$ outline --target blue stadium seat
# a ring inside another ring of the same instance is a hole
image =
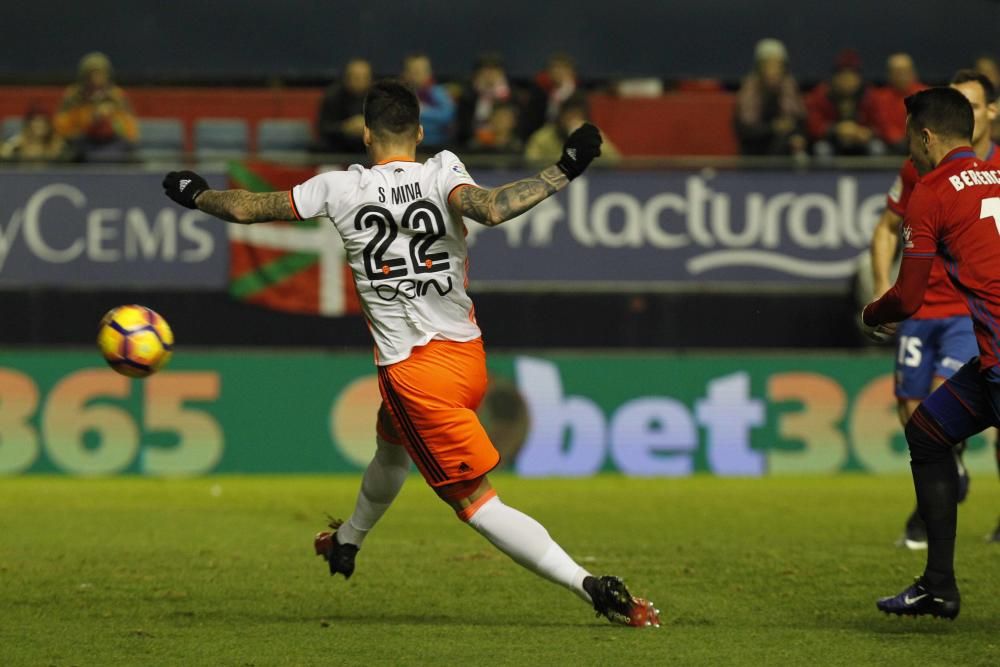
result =
[[[8,116],[3,119],[2,126],[0,126],[0,141],[5,141],[19,132],[23,123],[23,116]]]
[[[176,161],[182,157],[184,149],[183,127],[180,120],[171,118],[147,118],[139,120],[140,131],[139,150],[141,158],[147,160],[167,160]]]
[[[221,119],[202,119],[195,122],[194,130],[195,136],[195,151],[198,159],[220,159],[245,157],[248,150],[248,140],[249,134],[246,121],[242,119],[227,118]]]
[[[286,154],[290,152],[306,152],[312,140],[312,134],[309,122],[305,120],[273,119],[264,119],[259,122],[257,132],[257,153],[265,158],[268,154]]]

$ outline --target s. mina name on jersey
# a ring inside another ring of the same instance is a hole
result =
[[[948,180],[957,192],[967,187],[982,185],[1000,185],[1000,171],[996,170],[964,170],[958,174],[950,176]]]
[[[389,188],[391,193],[392,204],[403,204],[423,197],[421,191],[419,182],[415,182]],[[385,187],[378,187],[379,203],[386,203]]]

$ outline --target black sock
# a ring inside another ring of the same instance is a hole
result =
[[[952,446],[936,421],[921,405],[915,412],[906,426],[905,433],[911,456],[911,468],[919,513],[926,525],[928,542],[927,563],[924,578],[925,583],[933,593],[944,595],[956,590],[954,571],[954,559],[959,483],[959,477]]]
[[[928,537],[928,551],[925,578],[927,585],[933,592],[949,593],[956,587],[953,568],[957,519],[958,475],[956,466],[950,456],[941,461],[911,463],[911,467],[920,513],[926,524]]]

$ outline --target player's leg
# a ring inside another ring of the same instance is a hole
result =
[[[941,320],[936,332],[935,351],[935,375],[932,385],[932,392],[939,387],[965,364],[978,355],[978,346],[971,317],[959,316]],[[967,440],[961,440],[954,449],[955,460],[959,473],[959,503],[963,502],[969,493],[971,480],[963,459],[967,446]]]
[[[499,550],[526,569],[550,581],[565,587],[593,606],[596,612],[615,622],[636,626],[659,625],[658,612],[649,601],[633,597],[619,578],[611,576],[595,577],[570,557],[537,520],[502,502],[487,478],[483,477],[448,484],[434,488],[438,495],[454,509],[458,517],[478,532]]]
[[[485,476],[435,487],[434,491],[454,509],[458,517],[478,532],[502,552],[519,564],[542,577],[565,587],[587,602],[592,602],[583,585],[584,579],[591,574],[578,564],[553,540],[548,532],[538,521],[501,501],[487,477]]]
[[[366,536],[388,509],[404,484],[410,469],[410,458],[403,445],[384,405],[379,410],[378,417],[375,455],[365,470],[353,512],[346,522],[333,521],[330,525],[334,532],[323,532],[316,536],[315,545],[316,552],[327,560],[331,574],[342,573],[347,579],[353,574],[355,557]]]
[[[434,342],[417,350],[404,362],[380,369],[380,385],[386,405],[417,467],[437,493],[453,507],[460,517],[501,551],[526,568],[573,591],[610,619],[639,625],[659,623],[655,611],[648,602],[633,599],[619,579],[612,577],[593,578],[553,540],[546,529],[534,519],[501,502],[485,475],[499,463],[499,455],[474,412],[485,392],[487,381],[485,357],[480,341],[469,343]]]
[[[900,324],[897,342],[897,352],[895,360],[894,387],[897,400],[897,412],[901,424],[904,428],[921,401],[930,394],[934,373],[934,363],[935,351],[931,334],[934,320],[908,320]],[[905,521],[903,535],[896,544],[912,550],[921,550],[927,547],[926,525],[915,507]]]
[[[978,360],[973,360],[956,373],[916,409],[906,426],[905,433],[911,456],[911,470],[920,513],[927,525],[928,543],[927,563],[923,576],[897,596],[880,599],[877,606],[884,612],[905,615],[930,615],[953,618],[958,615],[960,600],[954,574],[954,555],[959,483],[959,477],[952,453],[955,444],[996,423],[987,386],[980,374]]]

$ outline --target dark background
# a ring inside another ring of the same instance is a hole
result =
[[[707,76],[734,82],[750,68],[755,41],[769,35],[786,41],[794,73],[805,82],[827,75],[835,53],[847,45],[860,50],[868,76],[882,78],[886,55],[899,50],[912,52],[923,80],[941,82],[982,52],[1000,52],[1000,2],[993,0],[847,0],[819,2],[705,0],[678,2],[630,0],[571,2],[508,0],[498,2],[410,1],[323,2],[259,0],[206,2],[202,0],[42,1],[6,4],[4,37],[0,42],[0,80],[26,82],[70,80],[79,56],[96,48],[109,54],[123,82],[296,79],[306,81],[332,77],[346,59],[357,54],[372,60],[379,75],[397,73],[402,55],[415,49],[429,52],[442,78],[461,78],[469,74],[475,54],[488,50],[502,52],[514,76],[533,76],[551,52],[566,51],[577,59],[582,76],[589,80],[641,74],[669,78]]]
[[[797,294],[713,294],[622,293],[594,294],[548,293],[508,294],[470,291],[485,341],[492,348],[587,348],[610,347],[665,349],[678,348],[796,348],[857,347],[864,344],[855,320],[859,309],[851,295]],[[187,346],[261,345],[274,347],[371,348],[371,337],[360,315],[332,318],[284,313],[237,301],[224,292],[158,291],[70,291],[50,289],[0,290],[0,345],[35,345],[39,344],[94,345],[100,315],[119,304],[140,303],[167,315],[178,341]]]

